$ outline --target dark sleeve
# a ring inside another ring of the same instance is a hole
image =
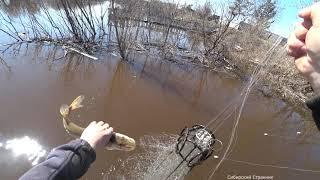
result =
[[[318,96],[316,97],[311,99],[306,102],[306,104],[311,111],[312,111],[312,115],[316,125],[319,130],[320,130],[320,96]]]
[[[86,141],[79,139],[72,141],[67,144],[60,146],[52,150],[45,161],[32,168],[21,177],[20,180],[55,180],[57,179],[62,180],[66,179],[71,180],[80,178],[89,168],[91,163],[95,161],[96,155],[94,150]]]

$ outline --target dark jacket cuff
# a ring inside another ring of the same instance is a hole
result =
[[[80,148],[88,153],[90,161],[90,163],[94,162],[96,159],[96,153],[95,151],[87,141],[80,139],[76,139],[78,140],[74,140],[76,141],[80,140],[81,141],[79,146]]]
[[[306,101],[306,104],[309,109],[313,111],[319,111],[320,109],[320,96],[315,96],[317,97],[314,97]]]
[[[84,140],[79,139],[71,141],[67,144],[62,145],[52,150],[45,161],[41,163],[34,167],[23,175],[20,179],[23,180],[35,179],[57,180],[69,180],[78,179],[87,171],[91,164],[96,158],[96,154],[94,149]]]
[[[312,115],[316,125],[319,131],[320,129],[320,96],[315,96],[317,97],[312,98],[307,101],[306,102],[307,107],[312,111]]]

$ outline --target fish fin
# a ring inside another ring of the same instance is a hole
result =
[[[61,104],[60,110],[60,114],[64,117],[66,117],[69,113],[70,109],[68,105],[64,104],[62,106]]]
[[[71,111],[72,110],[77,109],[82,107],[84,106],[80,103],[82,103],[84,99],[84,95],[81,95],[79,96],[73,101],[69,107]]]

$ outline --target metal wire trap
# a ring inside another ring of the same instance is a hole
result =
[[[178,139],[178,143],[176,145],[176,152],[183,160],[183,161],[187,162],[188,167],[193,167],[200,164],[202,162],[211,156],[213,152],[213,146],[215,143],[215,137],[213,133],[205,128],[204,126],[200,125],[195,125],[191,128],[185,128],[181,131],[180,136]]]
[[[177,169],[181,166],[186,166],[190,168],[189,172],[193,167],[194,167],[200,164],[211,156],[215,150],[214,146],[217,141],[221,143],[220,141],[216,139],[212,131],[208,130],[205,126],[201,125],[195,125],[190,128],[187,127],[182,130],[178,139],[177,138],[177,143],[175,147],[175,153],[180,157],[181,161],[171,173],[167,176],[167,180],[171,175],[173,175]]]

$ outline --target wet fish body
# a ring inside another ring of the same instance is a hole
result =
[[[76,98],[70,105],[63,104],[60,108],[60,113],[62,116],[63,125],[66,131],[71,135],[78,137],[80,137],[85,128],[82,127],[72,122],[69,118],[70,115],[73,110],[83,107],[82,103],[84,99],[84,95],[81,95]],[[106,144],[105,149],[110,150],[114,150],[131,151],[135,149],[136,144],[134,139],[122,134],[118,133],[114,133],[110,140],[108,144]]]

